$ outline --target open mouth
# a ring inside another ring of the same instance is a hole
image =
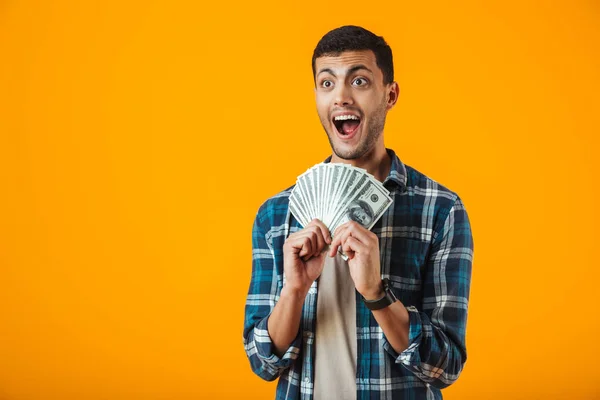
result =
[[[346,138],[350,138],[357,130],[361,122],[361,118],[356,115],[338,115],[333,118],[333,123],[339,135]]]

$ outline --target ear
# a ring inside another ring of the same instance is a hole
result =
[[[400,91],[399,86],[397,82],[392,82],[389,87],[388,89],[387,104],[387,110],[389,110],[394,107],[399,97],[399,93]]]

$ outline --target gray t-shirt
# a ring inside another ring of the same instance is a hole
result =
[[[349,267],[338,253],[334,258],[326,256],[324,268],[318,282],[317,312],[315,342],[315,365],[314,400],[328,400],[332,399],[347,400],[356,400],[356,376],[357,350],[356,327],[356,299],[354,283],[350,276]]]

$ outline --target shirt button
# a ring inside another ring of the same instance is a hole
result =
[[[303,380],[307,383],[311,382],[310,381],[309,377],[307,377]]]

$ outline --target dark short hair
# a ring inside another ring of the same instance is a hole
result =
[[[382,71],[384,84],[388,84],[394,81],[393,57],[391,49],[384,39],[361,27],[349,25],[337,28],[326,33],[320,40],[314,50],[312,58],[312,62],[313,78],[316,79],[316,58],[324,56],[337,56],[343,52],[348,51],[370,50],[374,53],[377,65]]]

